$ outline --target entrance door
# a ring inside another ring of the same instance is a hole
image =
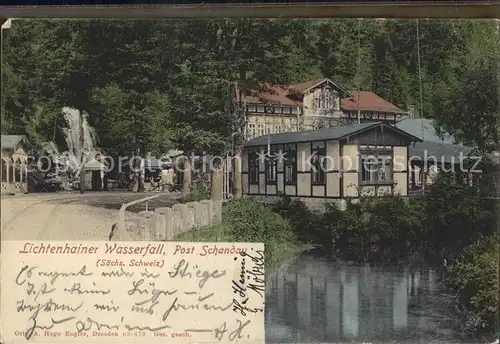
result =
[[[98,170],[96,171],[92,171],[91,189],[94,191],[99,191],[101,188],[101,180],[100,171]]]

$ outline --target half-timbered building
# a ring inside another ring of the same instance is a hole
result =
[[[268,200],[273,200],[283,194],[301,199],[310,204],[312,199],[321,202],[327,201],[336,201],[363,196],[383,196],[398,195],[407,196],[409,184],[408,157],[409,146],[422,140],[387,123],[379,122],[367,123],[332,127],[317,130],[266,135],[249,140],[245,145],[243,152],[242,171],[243,190],[245,195],[263,197]]]
[[[237,99],[246,113],[247,122],[245,135],[249,139],[268,134],[309,130],[314,130],[322,128],[349,124],[379,121],[392,124],[407,116],[408,112],[401,109],[372,92],[362,91],[351,91],[346,89],[327,78],[319,79],[291,85],[263,85],[257,90],[239,90]]]

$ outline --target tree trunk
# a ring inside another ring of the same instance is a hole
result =
[[[241,169],[242,163],[242,154],[241,150],[239,150],[235,153],[232,165],[234,166],[233,169],[233,178],[234,182],[233,197],[234,199],[238,199],[242,197],[243,192],[242,191],[242,167]]]
[[[183,182],[183,189],[182,193],[185,197],[186,196],[190,193],[191,189],[191,162],[188,156],[184,160]]]
[[[85,176],[84,161],[82,161],[83,166],[82,167],[80,170],[80,177],[79,175],[80,183],[80,192],[82,195],[85,191]]]
[[[234,93],[239,92],[236,113],[236,129],[239,134],[237,136],[237,140],[233,145],[233,155],[234,153],[233,162],[233,183],[234,181],[233,196],[234,199],[239,199],[243,196],[242,181],[242,160],[243,156],[242,152],[245,139],[246,139],[245,132],[245,128],[247,119],[246,106],[243,100],[244,95],[241,88],[238,89],[236,84],[234,87]],[[239,70],[240,75],[239,76],[240,80],[244,80],[246,77],[246,72],[243,70]]]
[[[497,56],[496,62],[497,72],[497,95],[498,99],[497,99],[499,106],[500,104],[500,60]],[[493,146],[491,150],[489,151],[493,150],[495,151],[500,150],[500,145],[497,139],[497,142],[493,142]],[[496,19],[497,29],[497,34],[500,39],[500,19]],[[497,121],[497,125],[496,127],[498,131],[500,125],[500,121]],[[497,55],[499,50],[500,49],[497,49]],[[498,136],[495,137],[498,138]]]
[[[211,199],[217,201],[219,201],[223,199],[223,169],[221,168],[214,168],[211,174]]]
[[[80,158],[81,160],[80,165],[81,163],[80,170],[80,192],[82,195],[85,191],[85,171],[86,157],[84,153],[84,140],[83,119],[83,115],[80,111],[79,116],[79,126],[78,131],[79,129],[80,143],[79,141],[80,147],[80,153],[81,157]]]
[[[140,168],[138,178],[138,192],[144,192],[145,190],[144,184],[145,182],[145,160],[141,155]]]

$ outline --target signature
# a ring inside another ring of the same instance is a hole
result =
[[[253,276],[250,283],[247,283],[246,289],[251,290],[256,293],[263,298],[265,293],[265,271],[264,273],[265,263],[264,258],[265,258],[263,250],[255,250],[255,256],[247,252],[241,252],[240,255],[245,257],[249,257],[252,261],[254,265],[251,270],[246,269],[245,273]]]
[[[225,320],[218,328],[214,329],[185,329],[184,332],[195,332],[200,333],[204,332],[213,333],[215,337],[219,342],[223,340],[225,334],[229,331]],[[229,341],[237,341],[240,339],[244,338],[243,333],[244,328],[250,324],[252,320],[248,320],[244,322],[237,320],[236,328],[231,331],[228,336]],[[246,334],[246,338],[250,338],[250,336]]]
[[[238,320],[237,321],[237,328],[230,332],[228,336],[229,341],[234,341],[235,339],[239,339],[243,338],[242,336],[243,330],[247,325],[251,323],[250,319],[243,323],[242,321]],[[220,341],[222,341],[224,334],[229,331],[228,330],[226,324],[226,322],[223,322],[221,326],[213,331],[216,338]],[[246,337],[249,338],[249,336]]]
[[[249,298],[244,299],[241,303],[235,299],[233,299],[233,304],[232,302],[233,310],[234,312],[239,311],[242,316],[246,316],[248,312],[252,313],[263,312],[263,308],[250,308],[246,306],[247,301],[248,303]]]

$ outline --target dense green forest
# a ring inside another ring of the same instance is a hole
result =
[[[499,126],[500,35],[497,21],[378,20],[277,20],[222,19],[201,21],[187,20],[15,20],[11,28],[3,33],[3,56],[2,133],[26,133],[34,144],[52,140],[64,147],[61,129],[64,125],[60,111],[65,105],[89,112],[89,121],[96,129],[100,147],[111,153],[124,153],[134,149],[136,137],[144,137],[149,152],[159,153],[171,148],[208,151],[215,153],[228,151],[232,133],[240,129],[244,122],[233,101],[236,87],[252,88],[261,83],[288,84],[325,76],[348,88],[373,91],[403,109],[415,104],[418,115],[435,119],[439,126],[457,136],[462,142],[476,145],[486,151],[497,149]]]

